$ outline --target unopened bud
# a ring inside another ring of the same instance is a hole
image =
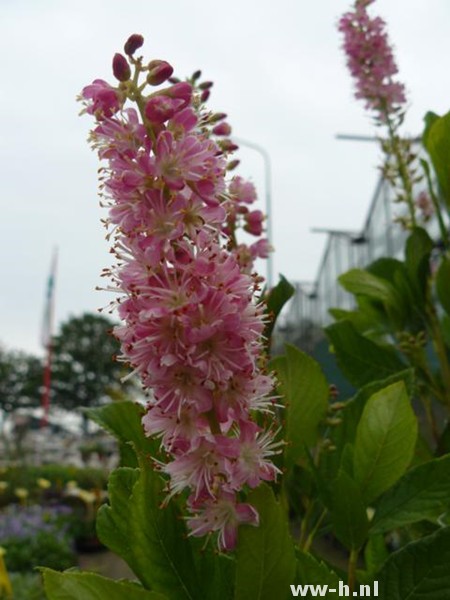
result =
[[[131,70],[127,60],[122,54],[116,53],[114,56],[112,66],[114,75],[119,81],[123,82],[129,80],[131,76]]]
[[[128,56],[132,56],[138,48],[142,46],[144,42],[143,36],[139,34],[132,34],[128,39],[124,46],[124,51]]]
[[[199,79],[201,75],[201,70],[198,70],[194,72],[192,76],[192,80],[195,81]]]
[[[210,95],[210,91],[208,90],[204,90],[201,94],[200,98],[201,102],[206,102],[208,99]]]
[[[211,115],[210,115],[208,119],[208,122],[212,124],[220,121],[226,118],[228,114],[224,113],[215,113]]]
[[[228,123],[224,122],[217,124],[212,130],[212,133],[219,136],[229,136],[231,133],[231,127]]]
[[[192,87],[190,83],[185,82],[181,82],[173,85],[169,88],[164,91],[167,96],[183,101],[185,105],[189,104],[191,100],[192,94]]]
[[[165,81],[170,78],[173,72],[173,68],[170,64],[165,61],[161,60],[152,60],[148,65],[148,69],[147,82],[151,85],[156,86],[161,84]]]
[[[180,79],[176,77],[170,77],[169,80],[170,83],[175,84],[180,83]]]
[[[237,145],[229,139],[225,139],[220,141],[220,148],[225,152],[232,152],[238,149],[240,147]]]
[[[199,84],[198,87],[201,90],[205,90],[209,89],[213,86],[213,82],[211,81],[206,81]]]
[[[240,163],[240,160],[236,159],[231,161],[227,164],[226,169],[228,171],[234,170]]]

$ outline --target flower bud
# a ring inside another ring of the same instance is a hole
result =
[[[148,65],[149,71],[147,77],[147,81],[149,84],[154,86],[159,85],[171,77],[173,72],[173,68],[170,64],[165,61],[161,60],[152,60]]]
[[[226,169],[227,171],[231,171],[235,169],[240,163],[240,159],[236,159],[231,161],[227,164]]]
[[[143,36],[139,34],[132,34],[128,39],[124,46],[124,51],[128,56],[132,56],[138,48],[142,46],[144,42]]]
[[[212,133],[219,136],[229,136],[231,133],[231,128],[229,124],[225,122],[222,122],[217,125],[212,129]]]
[[[211,115],[210,115],[208,119],[208,122],[211,124],[216,123],[226,118],[228,114],[224,113],[215,113]]]
[[[201,70],[198,70],[194,72],[192,76],[192,80],[195,81],[199,79],[201,75]]]
[[[210,91],[208,90],[204,90],[200,96],[201,102],[206,102],[208,99],[210,95]]]
[[[183,107],[190,103],[192,95],[192,85],[186,82],[181,82],[173,85],[169,88],[165,90],[165,94],[171,98],[182,100],[184,104]]]
[[[231,140],[229,139],[224,139],[219,142],[220,148],[221,148],[223,152],[232,152],[238,149],[240,147]]]
[[[199,84],[198,87],[201,90],[205,90],[209,89],[213,86],[213,82],[211,81],[206,81]]]
[[[131,70],[127,60],[122,54],[116,53],[114,56],[112,66],[114,75],[119,81],[123,82],[129,80],[131,76]]]

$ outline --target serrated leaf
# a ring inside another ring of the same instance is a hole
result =
[[[391,347],[381,346],[361,335],[349,321],[343,320],[324,328],[326,333],[333,347],[339,367],[350,382],[357,387],[361,387],[369,383],[386,378],[400,371],[405,370],[405,365]]]
[[[422,520],[429,520],[434,521],[443,513],[449,510],[450,506],[450,454],[418,466],[408,472],[389,490],[383,495],[378,504],[372,525],[372,531],[381,533]]]
[[[450,596],[450,528],[443,528],[432,535],[411,543],[392,555],[387,561],[377,577],[379,584],[379,596],[384,600],[447,600]]]
[[[44,583],[44,587],[48,600],[106,600],[124,600],[125,597],[128,600],[169,600],[169,597],[156,592],[146,590],[138,584],[122,580],[116,581],[93,573],[72,571],[60,573],[49,569],[42,569]]]
[[[143,455],[139,457],[140,463],[140,476],[133,488],[128,507],[129,516],[128,533],[133,545],[134,564],[138,566],[139,572],[135,571],[144,586],[166,594],[172,600],[204,600],[201,584],[198,580],[191,548],[182,516],[178,510],[175,501],[171,501],[166,507],[161,508],[160,504],[164,496],[163,483],[159,475],[153,471]]]
[[[327,410],[329,394],[329,386],[318,363],[308,355],[291,345],[286,345],[286,355],[274,358],[271,362],[271,368],[276,370],[285,409],[286,430],[285,438],[288,443],[285,452],[285,464],[289,466],[295,464],[304,453],[305,446],[312,445],[316,441],[319,423],[324,419]]]
[[[369,526],[365,505],[363,501],[360,489],[357,484],[345,471],[341,470],[333,483],[333,494],[331,512],[334,533],[341,543],[349,550],[359,550],[365,542],[367,538]]]
[[[401,477],[410,463],[413,456],[417,437],[417,419],[411,407],[404,383],[400,381],[389,386],[374,394],[367,402],[357,429],[354,452],[354,477],[361,487],[365,502],[368,504],[390,487]]]
[[[292,582],[296,585],[327,585],[332,588],[338,588],[340,579],[338,575],[327,566],[324,562],[317,559],[311,554],[305,552],[299,551],[296,553],[297,561],[297,567],[295,580]]]
[[[158,455],[159,443],[156,439],[145,437],[144,430],[141,421],[145,411],[143,406],[129,401],[122,401],[109,404],[96,408],[85,409],[85,413],[94,421],[104,429],[110,433],[123,445],[132,445],[134,450],[153,456]],[[137,466],[137,460],[133,462],[128,450],[124,450],[122,446],[122,451],[126,458],[127,466]]]
[[[191,537],[190,541],[193,551],[194,560],[199,579],[202,583],[202,600],[232,600],[234,593],[234,586],[236,562],[232,555],[218,554],[216,550],[209,545],[205,549],[205,539]]]
[[[296,568],[296,564],[293,541],[289,533],[287,516],[280,505],[275,499],[273,492],[267,485],[263,484],[249,494],[248,502],[257,509],[260,517],[260,524],[257,528],[247,525],[240,526],[237,552],[235,600],[275,600],[286,600],[291,597],[290,586],[294,580]]]
[[[111,473],[108,482],[108,493],[110,505],[105,504],[101,506],[97,513],[96,522],[97,535],[102,543],[125,560],[133,571],[137,574],[139,567],[134,558],[133,545],[133,541],[129,534],[129,512],[128,507],[133,488],[139,477],[139,470],[126,467],[120,467]]]

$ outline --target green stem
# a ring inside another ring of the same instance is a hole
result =
[[[307,508],[304,516],[301,522],[299,541],[299,545],[300,549],[304,550],[305,545],[307,541],[307,533],[309,522],[312,515],[314,506],[314,502],[310,502]]]
[[[311,546],[315,536],[327,513],[327,509],[323,509],[323,510],[317,521],[315,525],[309,534],[302,548],[304,552],[308,552]]]
[[[352,597],[355,586],[356,580],[356,570],[359,552],[360,551],[356,549],[352,549],[350,553],[348,565],[348,580],[347,582],[349,587],[350,595]]]
[[[399,137],[396,132],[389,113],[386,110],[385,116],[391,142],[391,149],[396,159],[398,171],[402,182],[405,193],[405,198],[409,209],[412,227],[416,227],[416,223],[414,203],[412,184],[409,172],[399,147]]]

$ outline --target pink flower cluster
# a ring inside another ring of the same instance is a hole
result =
[[[356,98],[366,100],[366,108],[378,112],[381,120],[386,121],[385,115],[394,112],[406,101],[404,84],[393,80],[398,71],[393,54],[385,30],[385,22],[379,17],[371,18],[367,12],[367,7],[375,0],[357,0],[353,11],[345,13],[339,21],[339,31],[344,35],[343,48],[347,57],[347,65],[356,82]]]
[[[145,85],[137,83],[142,72],[148,85],[161,85],[171,76],[172,68],[165,61],[152,61],[146,66],[132,55],[144,40],[135,34],[125,45],[129,63],[135,70],[134,76],[117,54],[112,65],[120,83],[117,89],[100,79],[83,89],[81,97],[87,112],[96,116],[98,125],[91,133],[91,142],[107,165],[102,171],[102,190],[110,209],[108,223],[115,237],[113,251],[118,261],[114,268],[106,271],[119,295],[118,312],[125,324],[114,331],[121,342],[123,360],[130,364],[152,394],[143,422],[146,434],[159,436],[167,461],[157,461],[157,467],[168,476],[168,498],[188,489],[189,527],[196,537],[217,531],[219,548],[229,550],[235,546],[239,523],[258,524],[258,514],[251,505],[240,501],[243,490],[256,487],[262,480],[274,480],[278,471],[270,460],[280,443],[273,440],[274,433],[256,424],[254,416],[272,413],[274,378],[266,372],[261,340],[264,327],[263,305],[254,299],[261,279],[251,274],[253,260],[269,252],[267,241],[261,238],[250,247],[235,242],[237,220],[242,217],[245,230],[259,237],[262,233],[263,214],[246,208],[256,199],[254,187],[236,176],[227,182],[230,152],[236,148],[226,136],[232,131],[222,115],[207,113],[203,106],[204,92],[209,90],[211,83],[177,82],[144,96]],[[127,99],[135,102],[137,108],[124,106]]]

